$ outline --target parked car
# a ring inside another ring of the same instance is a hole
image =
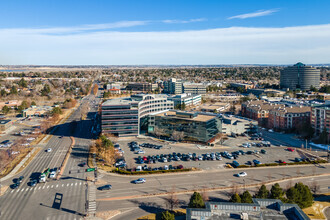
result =
[[[32,187],[36,186],[37,184],[37,180],[34,179],[30,181],[29,185]]]
[[[45,151],[49,153],[50,152],[52,152],[52,148],[49,148]]]
[[[282,160],[278,160],[278,162],[282,164],[286,164],[286,162]]]
[[[141,184],[146,182],[146,179],[144,178],[140,178],[138,179],[133,181],[134,184]]]
[[[294,149],[292,148],[287,148],[287,151],[294,152]]]
[[[109,184],[96,188],[99,190],[103,191],[104,190],[108,190],[112,189],[112,186]]]
[[[303,160],[299,158],[295,158],[296,159],[293,161],[297,162],[301,162]]]

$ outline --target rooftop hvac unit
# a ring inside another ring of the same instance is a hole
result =
[[[240,218],[242,220],[249,220],[248,213],[241,213]]]

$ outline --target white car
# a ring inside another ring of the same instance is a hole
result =
[[[45,151],[48,152],[52,152],[52,148],[49,148]]]
[[[56,176],[56,171],[53,171],[51,172],[49,177],[51,178],[55,178]]]
[[[31,144],[27,143],[22,143],[21,146],[29,146]]]
[[[241,172],[236,175],[239,177],[243,177],[247,176],[247,173],[245,172]]]
[[[271,129],[269,129],[268,132],[272,133],[275,132]]]
[[[145,151],[141,150],[139,150],[135,153],[140,154],[145,154]]]
[[[36,139],[33,137],[29,137],[31,138],[28,138],[25,140],[32,141]]]
[[[133,183],[137,184],[141,184],[146,182],[146,179],[144,178],[140,178],[138,179],[133,181]]]

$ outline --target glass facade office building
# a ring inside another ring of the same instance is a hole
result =
[[[221,119],[216,116],[212,115],[200,114],[196,112],[188,112],[180,111],[170,110],[158,114],[150,115],[149,118],[149,126],[148,130],[150,133],[154,133],[158,130],[162,130],[163,133],[168,135],[171,139],[171,135],[174,131],[178,132],[182,132],[184,137],[183,139],[187,141],[207,142],[214,138],[217,134],[221,132]]]

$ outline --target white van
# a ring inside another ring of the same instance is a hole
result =
[[[136,171],[142,171],[142,166],[137,166]]]

